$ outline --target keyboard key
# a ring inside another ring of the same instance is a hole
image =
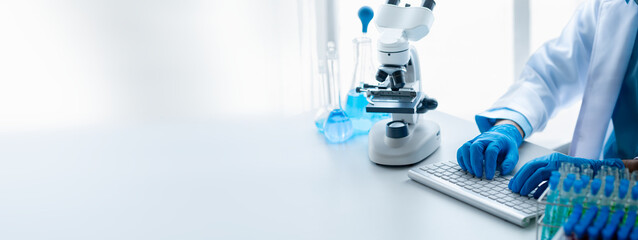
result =
[[[462,188],[466,191],[475,193],[490,201],[501,204],[506,207],[526,215],[532,214],[536,214],[538,204],[535,199],[522,196],[511,192],[508,187],[509,181],[513,176],[512,175],[504,176],[500,176],[500,172],[496,174],[494,180],[489,180],[475,177],[467,172],[462,170],[456,162],[440,162],[420,167],[422,171],[436,177],[441,180]]]

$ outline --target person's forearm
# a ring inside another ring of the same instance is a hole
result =
[[[626,160],[622,160],[625,166],[630,172],[637,171],[638,171],[638,159],[628,159]],[[510,120],[503,119],[501,120],[497,120],[496,124],[494,125],[510,124],[516,127],[523,138],[525,137],[524,132],[520,126],[515,122]]]
[[[515,122],[510,120],[504,119],[500,120],[497,120],[495,124],[495,126],[498,125],[506,124],[510,124],[516,127],[523,138],[525,138],[524,132],[520,126]]]
[[[638,159],[630,159],[626,160],[622,160],[626,168],[629,169],[630,172],[637,171],[638,169]]]

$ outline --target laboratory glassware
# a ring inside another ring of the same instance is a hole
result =
[[[334,42],[328,42],[327,61],[327,71],[326,80],[328,91],[329,107],[330,111],[323,125],[323,132],[326,138],[329,142],[338,143],[348,140],[353,135],[353,129],[352,122],[345,111],[343,110],[341,106],[339,74],[339,64],[337,51]]]
[[[354,130],[354,134],[367,134],[374,123],[380,120],[391,117],[388,113],[369,113],[365,111],[368,104],[368,100],[363,92],[358,92],[357,88],[363,87],[364,84],[374,83],[375,75],[376,70],[373,63],[372,50],[372,40],[367,36],[369,22],[372,20],[374,13],[370,7],[364,6],[359,9],[358,16],[362,24],[362,35],[353,40],[355,55],[355,67],[351,85],[346,97],[345,111],[352,120]]]

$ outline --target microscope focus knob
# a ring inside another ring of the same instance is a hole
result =
[[[425,103],[425,108],[429,110],[433,110],[437,108],[438,106],[438,101],[436,99],[430,98],[426,98]]]
[[[429,110],[433,110],[437,108],[438,106],[438,102],[437,100],[433,98],[428,98],[426,97],[422,99],[420,103],[417,107],[416,112],[419,113],[424,113],[428,111]]]
[[[387,123],[386,128],[386,136],[389,138],[401,138],[405,137],[409,135],[407,124],[403,121],[392,121]]]

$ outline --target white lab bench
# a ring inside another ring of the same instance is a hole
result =
[[[535,226],[522,228],[410,180],[407,176],[408,167],[384,167],[373,164],[367,158],[367,136],[359,136],[344,144],[327,144],[314,126],[309,114],[285,119],[257,119],[227,118],[195,123],[161,123],[121,127],[75,129],[2,135],[0,141],[0,239],[469,239],[535,239]],[[473,123],[436,111],[424,116],[441,124],[442,146],[430,157],[418,165],[447,160],[455,161],[457,147],[479,133]]]

